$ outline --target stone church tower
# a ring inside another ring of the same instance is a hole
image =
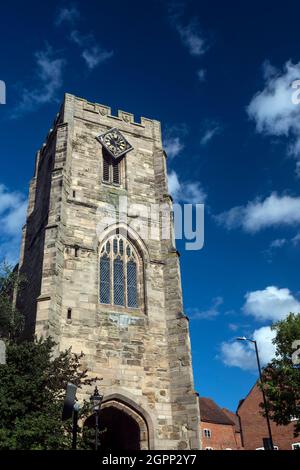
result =
[[[188,320],[183,311],[179,261],[173,238],[162,233],[162,221],[172,214],[172,201],[167,190],[166,156],[162,147],[160,122],[142,117],[140,123],[135,122],[132,114],[120,111],[114,117],[108,107],[66,94],[61,108],[36,159],[35,170],[30,186],[27,221],[24,227],[19,270],[27,274],[28,284],[19,301],[25,315],[28,334],[51,335],[61,351],[71,347],[74,352],[84,352],[84,367],[88,368],[90,375],[104,378],[97,385],[104,395],[100,420],[106,424],[110,434],[108,438],[110,448],[131,449],[196,449],[200,447],[198,399],[194,390]],[[93,390],[85,390],[82,394],[88,397]],[[152,232],[146,236],[149,225]]]

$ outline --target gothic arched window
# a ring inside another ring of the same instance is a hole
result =
[[[132,244],[126,239],[120,235],[115,235],[107,240],[102,247],[100,253],[100,303],[131,308],[139,308],[139,303],[138,273],[139,269],[138,255]]]

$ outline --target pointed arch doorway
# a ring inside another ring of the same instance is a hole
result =
[[[99,419],[99,438],[101,451],[130,450],[145,450],[149,449],[149,435],[147,423],[143,416],[137,411],[123,402],[115,400],[109,400],[102,404]],[[86,419],[84,426],[93,429],[95,426],[95,416],[93,415]]]

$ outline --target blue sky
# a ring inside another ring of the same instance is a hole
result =
[[[266,362],[273,354],[270,325],[290,311],[300,311],[299,273],[300,249],[300,106],[292,102],[292,81],[300,79],[299,34],[299,4],[290,1],[288,7],[272,2],[191,2],[174,3],[158,1],[147,2],[93,1],[72,3],[56,2],[7,2],[1,6],[0,48],[1,52],[0,80],[6,81],[8,103],[0,106],[1,173],[0,180],[0,256],[13,260],[18,249],[19,229],[23,219],[29,180],[32,176],[35,152],[44,140],[65,91],[112,107],[113,113],[118,109],[160,120],[163,126],[170,178],[170,188],[175,199],[185,202],[205,202],[205,245],[201,251],[185,251],[183,241],[179,241],[185,309],[190,318],[191,334],[196,387],[200,394],[215,399],[220,405],[235,409],[239,400],[248,392],[257,377],[253,352],[242,344],[233,341],[237,335],[255,336],[259,343],[262,359]]]

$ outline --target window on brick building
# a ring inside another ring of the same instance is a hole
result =
[[[215,450],[211,447],[206,447],[205,450]]]
[[[204,437],[209,438],[211,438],[211,430],[207,429],[204,429],[203,432]]]
[[[140,261],[137,252],[130,242],[122,236],[118,234],[108,239],[102,247],[100,251],[100,303],[130,308],[139,308],[139,281],[142,277],[138,275],[141,270]]]
[[[264,447],[260,447],[255,449],[257,451],[263,451],[266,449]],[[279,450],[279,447],[277,445],[273,445],[274,450]]]
[[[292,445],[292,449],[295,450],[296,450],[300,451],[300,442],[296,442],[298,443],[293,443]]]

